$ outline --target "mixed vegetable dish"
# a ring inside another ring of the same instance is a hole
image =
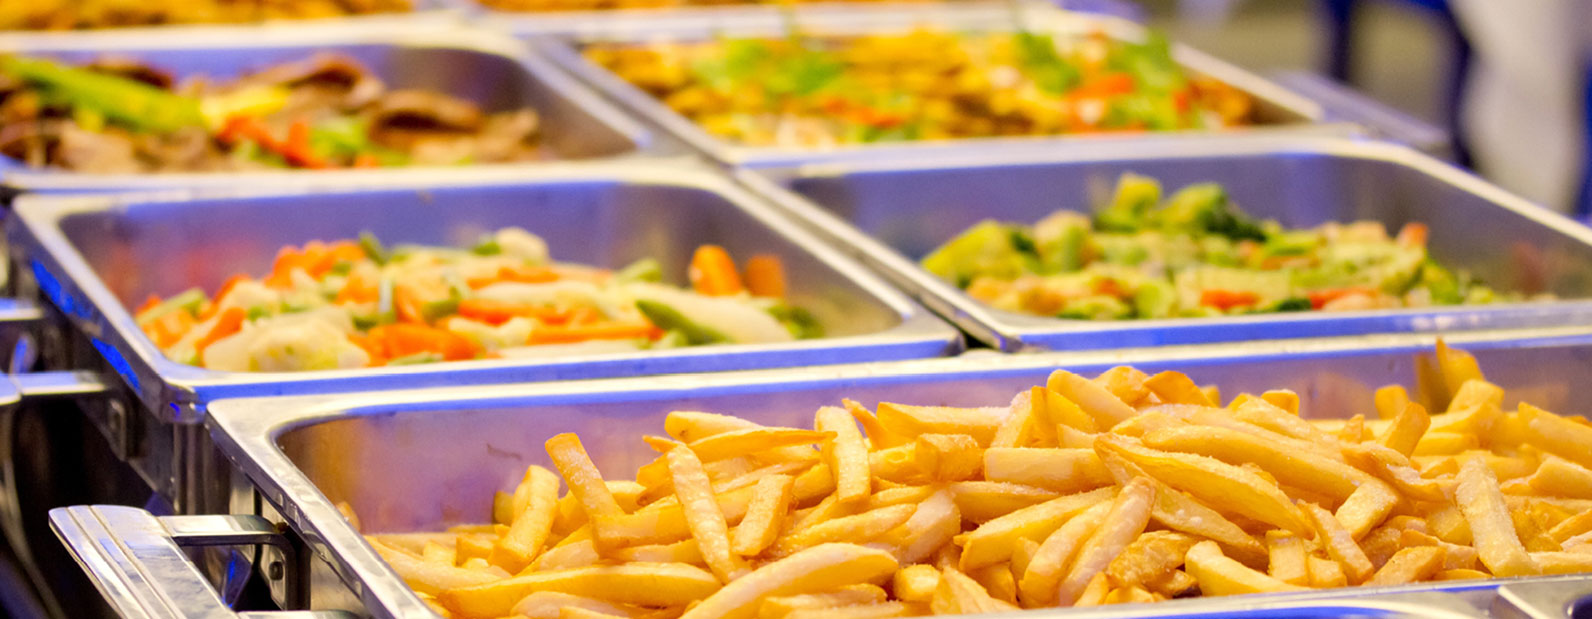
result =
[[[712,134],[753,146],[817,147],[876,142],[1121,131],[1153,131],[1220,128],[1251,123],[1253,102],[1248,95],[1223,83],[1185,71],[1173,58],[1167,40],[1153,34],[1140,44],[1100,36],[1055,37],[1027,32],[1008,34],[959,34],[921,30],[912,33],[845,38],[727,39],[705,42],[588,46],[585,57],[653,95]]]
[[[479,0],[481,4],[494,10],[516,12],[540,12],[647,9],[758,4],[777,4],[822,2],[828,0]],[[881,2],[888,2],[894,0],[871,0]]]
[[[489,235],[470,249],[403,245],[389,249],[368,232],[357,239],[282,248],[268,274],[258,278],[241,273],[230,278],[211,296],[196,287],[165,299],[152,295],[134,315],[139,326],[168,357],[187,363],[224,371],[292,371],[366,367],[489,358],[608,353],[722,343],[767,343],[822,336],[822,328],[809,313],[784,301],[786,284],[781,259],[768,253],[749,257],[741,271],[724,248],[705,244],[696,250],[689,266],[690,289],[664,283],[660,263],[646,258],[616,271],[552,261],[544,240],[520,228],[505,228]]]
[[[1289,229],[1275,221],[1255,219],[1236,208],[1220,184],[1192,184],[1163,199],[1161,186],[1153,179],[1130,174],[1121,176],[1110,204],[1092,214],[1062,209],[1031,226],[983,220],[923,258],[924,268],[962,288],[975,298],[1003,310],[1074,319],[1171,318],[1314,310],[1341,311],[1488,303],[1521,299],[1482,285],[1466,272],[1449,269],[1428,255],[1426,225],[1412,221],[1392,236],[1381,222],[1330,223],[1307,229]]]
[[[213,82],[198,76],[179,84],[167,73],[123,58],[105,58],[81,67],[36,57],[0,56],[0,153],[34,167],[53,167],[91,173],[131,173],[309,169],[506,162],[541,158],[538,114],[529,107],[488,113],[469,101],[426,89],[392,89],[354,58],[324,53],[298,62],[278,65],[228,81]]]
[[[0,30],[64,30],[207,23],[248,23],[269,20],[311,19],[380,13],[407,12],[412,8],[409,0],[13,0],[0,3]]]

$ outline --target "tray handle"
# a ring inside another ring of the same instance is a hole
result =
[[[97,505],[57,508],[49,512],[51,527],[119,616],[130,619],[352,619],[354,615],[341,611],[235,612],[226,605],[184,551],[182,547],[270,545],[290,554],[295,550],[272,524],[261,517],[245,515],[181,516],[156,517],[146,510],[123,506]],[[302,592],[289,597],[302,602]]]
[[[1584,616],[1586,605],[1592,605],[1592,578],[1584,578],[1571,581],[1527,582],[1504,585],[1499,588],[1492,615],[1498,618],[1521,619],[1561,619]]]

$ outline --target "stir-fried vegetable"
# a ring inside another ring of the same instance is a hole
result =
[[[513,161],[540,158],[538,117],[530,108],[487,114],[472,103],[443,94],[419,90],[390,90],[352,59],[324,55],[303,62],[275,66],[226,84],[194,83],[178,85],[157,70],[110,58],[85,66],[73,66],[42,58],[0,56],[0,153],[34,166],[56,166],[95,174],[177,171],[226,171],[281,167],[316,169],[416,164],[441,165]]]
[[[9,0],[0,4],[0,30],[60,30],[205,23],[241,23],[283,19],[308,19],[407,11],[413,9],[410,0],[291,0],[285,1],[185,0]]]
[[[518,228],[505,228],[469,249],[405,245],[387,249],[373,234],[361,234],[360,239],[282,248],[269,273],[257,278],[242,274],[229,278],[212,297],[195,288],[167,298],[152,297],[134,315],[139,326],[170,357],[193,364],[226,371],[289,371],[375,366],[543,354],[598,353],[704,344],[774,342],[822,336],[822,330],[809,314],[783,301],[783,268],[778,256],[763,254],[748,258],[744,280],[725,249],[705,244],[692,256],[689,290],[663,284],[660,263],[647,258],[615,271],[552,261],[542,239]]]
[[[1173,60],[1168,42],[1156,35],[1139,44],[1090,35],[1060,39],[1035,33],[964,35],[920,31],[905,35],[883,35],[848,38],[723,39],[711,42],[635,46],[596,44],[584,50],[587,57],[656,96],[710,132],[751,145],[812,146],[866,142],[1091,132],[1193,129],[1247,124],[1251,105],[1248,96],[1224,84],[1187,73]]]
[[[1163,199],[1158,181],[1130,174],[1120,178],[1112,201],[1092,215],[1062,209],[1031,226],[983,220],[922,259],[924,268],[966,290],[971,296],[1004,310],[1076,319],[1166,318],[1309,310],[1358,310],[1482,303],[1520,299],[1519,295],[1503,295],[1435,262],[1427,253],[1425,225],[1411,222],[1391,238],[1381,222],[1331,223],[1308,229],[1289,229],[1274,221],[1254,219],[1237,208],[1219,184],[1192,184]]]

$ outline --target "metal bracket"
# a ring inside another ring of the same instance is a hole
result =
[[[354,615],[343,611],[236,612],[229,608],[182,549],[186,547],[268,545],[292,554],[296,550],[273,525],[261,517],[232,515],[156,517],[140,508],[101,505],[58,508],[49,513],[52,528],[116,612],[125,619],[289,619],[353,619]],[[301,585],[291,596],[293,603],[305,604],[305,591]]]

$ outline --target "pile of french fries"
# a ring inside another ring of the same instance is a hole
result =
[[[874,412],[855,402],[817,410],[812,429],[762,426],[736,417],[697,412],[671,412],[665,423],[666,436],[643,439],[660,454],[630,481],[605,481],[575,435],[563,433],[545,443],[553,469],[532,465],[512,493],[497,493],[492,525],[458,527],[448,533],[368,535],[370,543],[437,613],[451,617],[608,618],[613,617],[868,618],[1161,601],[1174,598],[1592,571],[1592,424],[1524,404],[1505,412],[1503,390],[1485,380],[1472,355],[1439,344],[1425,407],[1396,385],[1379,389],[1364,415],[1325,421],[1300,416],[1298,395],[1284,390],[1239,395],[1221,407],[1218,392],[1173,371],[1152,375],[1119,366],[1091,380],[1061,369],[1002,408],[959,408],[880,403]]]

